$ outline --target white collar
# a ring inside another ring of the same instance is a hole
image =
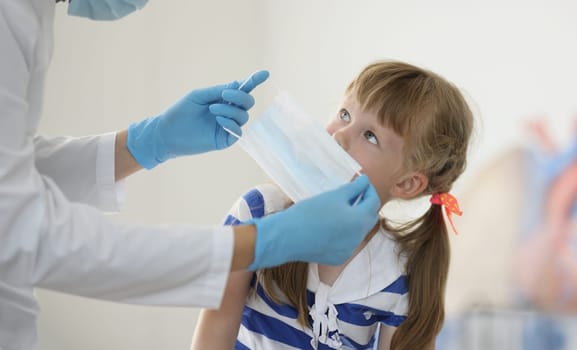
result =
[[[390,233],[381,228],[371,239],[363,249],[347,264],[334,283],[332,287],[330,285],[327,297],[327,301],[336,304],[346,303],[365,298],[380,291],[391,284],[404,273],[405,259],[398,256],[397,245]],[[308,273],[307,289],[313,292],[317,291],[321,283],[319,277],[317,264],[310,263]]]
[[[341,349],[342,343],[339,338],[337,312],[335,305],[363,299],[380,291],[388,286],[404,273],[404,259],[400,259],[396,249],[397,245],[391,235],[381,228],[366,245],[344,268],[332,286],[328,286],[320,281],[318,271],[318,264],[309,263],[307,289],[315,293],[315,301],[309,313],[313,321],[313,337],[310,344],[316,350],[319,342],[325,344],[334,349]],[[334,332],[330,338],[330,332]]]

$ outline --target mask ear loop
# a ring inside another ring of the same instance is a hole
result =
[[[363,196],[364,192],[360,194],[359,195],[355,200],[352,205],[352,206],[356,206],[363,198]],[[361,176],[362,174],[359,169],[356,173],[357,176]]]
[[[255,73],[252,73],[249,77],[242,82],[238,88],[238,90],[244,91],[243,90],[244,86],[248,83]],[[239,135],[227,128],[221,125],[221,127],[231,135],[238,139],[242,138]],[[229,104],[231,104],[230,102]]]
[[[236,134],[236,133],[225,127],[221,125],[221,127],[231,135],[237,138],[238,139],[240,139],[240,136]]]

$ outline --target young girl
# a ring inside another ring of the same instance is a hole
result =
[[[193,339],[192,349],[381,349],[408,350],[431,349],[444,320],[444,295],[449,263],[449,240],[442,210],[456,209],[456,201],[448,193],[452,185],[465,168],[467,148],[473,125],[472,114],[460,92],[450,83],[434,73],[405,63],[387,61],[370,64],[349,84],[337,113],[325,128],[343,148],[360,164],[376,189],[383,205],[394,199],[408,200],[426,195],[431,197],[431,206],[423,216],[411,222],[393,226],[383,217],[347,262],[340,266],[292,263],[251,273],[242,272],[231,275],[220,310],[202,310]],[[275,185],[262,185],[248,192],[234,206],[226,220],[226,224],[234,224],[286,208],[291,203]]]

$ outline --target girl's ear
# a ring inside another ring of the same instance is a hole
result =
[[[427,188],[428,184],[428,177],[420,172],[415,172],[401,177],[399,181],[393,185],[392,192],[393,197],[402,199],[407,200],[414,198],[420,195]]]

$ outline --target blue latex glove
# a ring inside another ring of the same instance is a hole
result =
[[[192,91],[187,95],[159,116],[150,118],[131,124],[128,129],[127,148],[135,159],[142,167],[150,169],[170,158],[179,156],[196,154],[226,148],[236,142],[237,138],[223,129],[226,128],[238,135],[242,135],[241,126],[248,121],[248,111],[254,104],[254,99],[249,93],[257,86],[266,80],[270,74],[266,71],[260,71],[253,74],[242,83],[242,90],[238,89],[241,83],[237,82]]]
[[[262,218],[250,221],[256,225],[257,231],[255,258],[249,269],[254,270],[282,264],[291,261],[304,261],[335,265],[344,263],[350,256],[366,235],[376,224],[380,207],[380,200],[376,191],[369,181],[367,176],[363,175],[359,177],[352,182],[339,188],[299,202],[285,210]],[[357,204],[353,204],[359,195],[363,195]]]

